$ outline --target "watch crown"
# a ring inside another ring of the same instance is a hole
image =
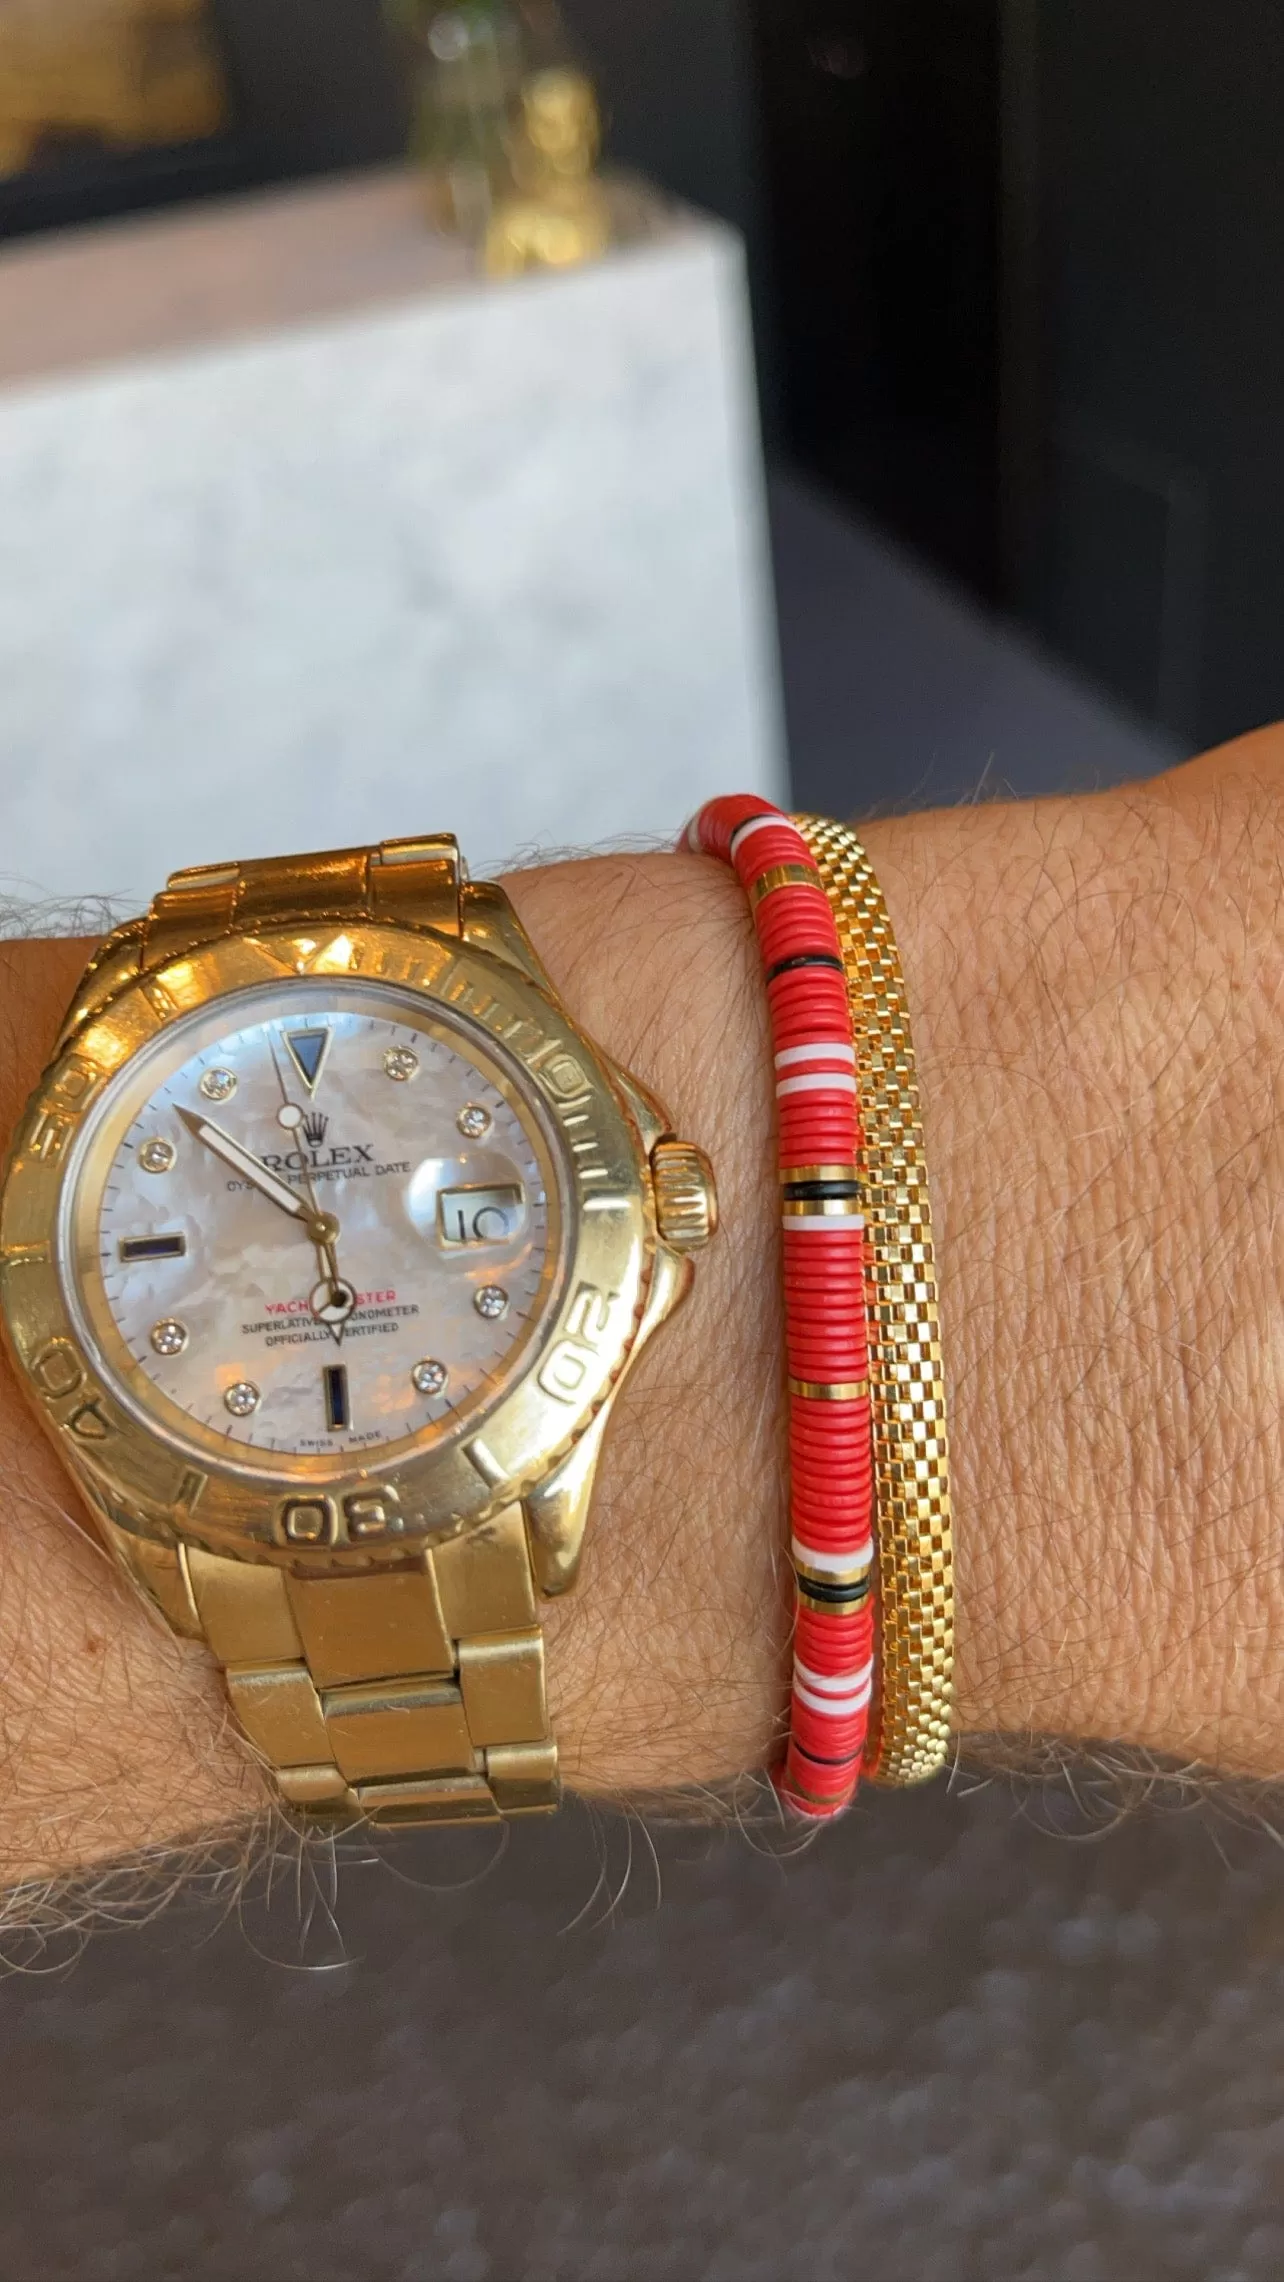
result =
[[[658,1142],[651,1156],[659,1236],[674,1250],[683,1253],[699,1250],[709,1242],[719,1224],[715,1177],[708,1157],[695,1145],[669,1140]]]

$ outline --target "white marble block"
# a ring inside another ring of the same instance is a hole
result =
[[[421,226],[414,187],[399,173],[21,247],[0,258],[0,878],[9,890],[143,900],[176,865],[455,827],[476,867],[527,848],[669,834],[715,789],[783,790],[775,656],[740,246],[724,228],[682,216],[591,270],[491,287],[472,281]]]

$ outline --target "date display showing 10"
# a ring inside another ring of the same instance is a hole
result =
[[[508,1243],[520,1232],[524,1215],[524,1195],[519,1185],[447,1189],[439,1192],[438,1216],[441,1241],[445,1247],[483,1246]]]

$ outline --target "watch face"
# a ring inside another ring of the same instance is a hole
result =
[[[122,1069],[85,1125],[66,1182],[60,1254],[67,1304],[101,1372],[129,1409],[180,1444],[239,1467],[280,1471],[282,1460],[333,1456],[338,1466],[443,1439],[504,1395],[556,1302],[563,1266],[562,1148],[549,1119],[521,1075],[473,1025],[388,984],[292,983],[222,999],[173,1026]]]

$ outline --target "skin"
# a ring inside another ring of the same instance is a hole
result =
[[[1269,729],[1148,785],[1084,798],[960,809],[881,822],[866,833],[897,929],[912,1004],[934,1196],[951,1418],[958,1574],[957,1724],[962,1732],[1110,1739],[1231,1771],[1273,1776],[1284,1767],[1284,1566],[1278,1550],[1277,1485],[1284,1476],[1284,1118],[1280,1116],[1284,965],[1277,925],[1284,860],[1284,731]],[[708,1148],[718,1172],[724,1224],[687,1304],[642,1359],[624,1391],[607,1441],[581,1591],[548,1609],[550,1695],[570,1780],[600,1794],[719,1784],[770,1757],[785,1702],[788,1626],[771,1090],[763,994],[744,903],[732,878],[703,858],[629,855],[527,872],[507,884],[556,982],[584,1027],[671,1106],[681,1131]],[[0,1879],[57,1875],[244,1819],[265,1801],[202,1650],[172,1639],[129,1597],[72,1508],[72,1494],[7,1372],[0,1369],[0,1466],[8,1494],[0,1617]],[[0,947],[0,1126],[17,1117],[89,946],[15,942]]]

